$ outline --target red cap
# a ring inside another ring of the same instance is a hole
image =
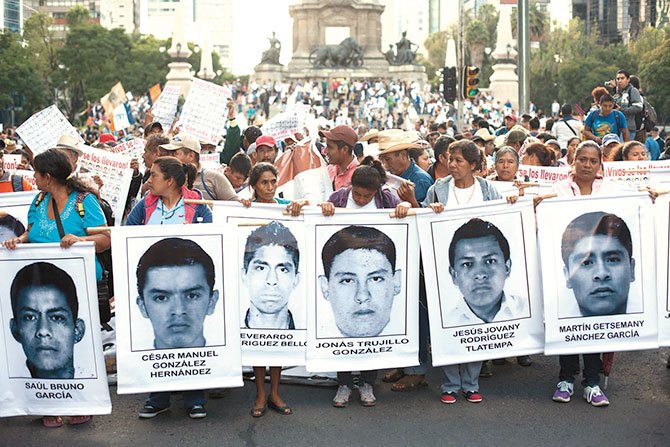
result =
[[[261,136],[257,138],[255,142],[257,148],[261,146],[265,146],[274,147],[276,146],[276,142],[275,138],[269,135],[261,135]]]
[[[508,114],[510,115],[506,115],[505,118],[509,118],[516,122],[517,120],[517,116],[513,114]]]
[[[114,142],[116,141],[115,137],[110,133],[102,133],[99,138],[99,142],[101,143]]]
[[[319,131],[319,135],[329,140],[337,142],[340,141],[346,143],[349,147],[353,147],[358,141],[358,136],[354,129],[348,126],[344,125],[340,125],[335,127],[330,131]]]

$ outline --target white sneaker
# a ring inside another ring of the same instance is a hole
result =
[[[358,387],[358,392],[359,390],[361,404],[366,407],[370,407],[376,405],[376,399],[373,392],[373,388],[371,384],[367,383],[363,383],[363,385]]]
[[[346,385],[340,385],[334,398],[333,399],[333,406],[338,408],[342,408],[346,407],[349,401],[352,390]]]
[[[569,402],[574,391],[574,387],[573,384],[566,381],[562,381],[557,384],[557,389],[556,389],[552,399],[557,402],[565,402],[563,403]]]
[[[597,407],[609,405],[609,401],[598,385],[591,387],[585,387],[583,396],[586,401],[592,405]]]

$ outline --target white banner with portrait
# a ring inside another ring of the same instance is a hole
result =
[[[177,391],[242,386],[237,299],[226,297],[223,291],[223,272],[228,269],[223,258],[223,237],[220,226],[199,223],[198,225],[117,227],[112,232],[116,317],[118,387],[119,394],[153,391]]]
[[[314,372],[367,370],[418,365],[418,332],[419,248],[415,217],[391,219],[388,210],[338,210],[333,217],[324,217],[319,208],[305,211],[305,220],[309,249],[306,256],[307,266],[308,316],[307,369]]]
[[[215,223],[225,223],[226,249],[224,255],[227,267],[225,281],[226,295],[232,299],[239,297],[239,321],[243,366],[292,366],[305,365],[307,297],[305,277],[306,262],[305,257],[307,251],[303,217],[284,216],[285,205],[253,203],[249,209],[238,203],[216,201],[214,207]]]
[[[655,225],[656,231],[655,230],[657,252],[656,257],[657,261],[658,327],[659,336],[658,337],[660,346],[670,346],[670,246],[669,242],[670,232],[670,197],[666,194],[656,199],[655,209],[656,213]]]
[[[0,243],[10,238],[20,236],[28,227],[28,214],[29,208],[39,191],[24,191],[26,192],[4,193],[0,194]]]
[[[96,288],[94,243],[78,243],[67,249],[60,248],[59,244],[19,244],[16,250],[0,249],[0,270],[4,279],[0,284],[0,319],[2,326],[0,333],[0,348],[2,352],[0,366],[0,416],[33,415],[90,415],[111,413],[111,404],[102,347]]]
[[[542,274],[546,330],[545,351],[546,355],[611,352],[654,348],[658,346],[656,275],[656,259],[652,203],[647,193],[633,193],[628,195],[571,197],[544,200],[537,207],[538,236]]]
[[[524,200],[512,205],[500,201],[488,202],[481,205],[457,208],[441,213],[423,213],[417,216],[426,284],[431,286],[426,288],[430,326],[433,365],[445,365],[540,353],[544,346],[544,335],[541,286],[539,276],[534,216],[532,200]]]

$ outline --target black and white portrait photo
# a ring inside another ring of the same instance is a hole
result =
[[[541,261],[545,316],[545,352],[549,355],[562,354],[611,352],[653,348],[659,345],[657,302],[657,270],[656,245],[660,244],[654,230],[654,207],[648,193],[621,192],[612,196],[560,197],[544,201],[537,206],[538,244]]]
[[[168,227],[155,226],[121,226],[112,232],[116,310],[117,375],[117,392],[121,394],[242,386],[238,300],[225,297],[224,286],[228,281],[237,282],[238,271],[233,267],[228,268],[224,256],[224,225],[198,224]],[[236,254],[235,244],[231,243],[228,252]]]
[[[529,302],[528,297],[505,292],[504,288],[513,268],[509,241],[495,224],[478,218],[472,218],[455,231],[449,245],[449,274],[454,285],[458,287],[461,297],[450,312],[445,315],[446,326],[460,326],[513,320],[529,316]]]
[[[50,262],[36,262],[22,267],[11,282],[10,293],[12,316],[9,325],[13,338],[21,345],[26,358],[26,366],[30,372],[30,377],[45,379],[74,379],[74,346],[82,340],[86,331],[86,324],[79,316],[79,301],[75,284],[70,275],[60,268]]]
[[[97,305],[94,246],[92,242],[84,242],[63,250],[57,243],[42,243],[22,244],[14,250],[0,250],[0,269],[3,279],[0,283],[0,314],[2,325],[0,332],[0,387],[3,393],[0,416],[35,414],[68,415],[91,414],[109,414],[111,410]]]
[[[0,211],[0,243],[11,238],[18,237],[24,233],[26,228],[24,224],[19,220],[12,215],[7,213],[3,211]]]
[[[206,236],[129,239],[129,261],[134,264],[135,282],[128,285],[135,290],[129,290],[132,350],[192,348],[225,344],[221,291],[221,236]]]
[[[426,213],[418,216],[420,237],[430,326],[433,365],[449,365],[519,355],[529,355],[541,352],[544,346],[544,329],[542,305],[542,294],[537,256],[537,243],[532,200],[522,200],[512,203],[489,201],[478,206],[456,209],[448,213]]]
[[[572,296],[559,304],[559,318],[586,317],[624,314],[642,311],[638,300],[629,300],[631,286],[635,281],[635,269],[636,263],[633,253],[633,243],[630,229],[624,220],[615,214],[597,211],[579,215],[569,222],[562,234],[561,243],[561,256],[566,287],[571,290]]]
[[[333,232],[333,227],[319,226],[316,230],[331,231],[330,235],[321,248],[320,253],[322,272],[318,277],[318,286],[322,299],[317,299],[317,338],[353,338],[376,337],[382,335],[397,335],[405,333],[405,307],[406,303],[403,268],[406,264],[406,249],[403,245],[399,249],[391,236],[375,226],[351,225],[339,228]],[[401,240],[402,228],[389,227],[392,235]]]
[[[517,212],[487,216],[483,218],[461,217],[446,218],[431,224],[434,248],[431,255],[435,264],[439,298],[441,327],[445,328],[502,322],[531,317],[526,254],[525,250],[521,214]]]
[[[27,227],[27,219],[30,206],[38,191],[26,191],[24,192],[6,193],[0,194],[0,242],[23,233]]]
[[[154,335],[154,348],[159,349],[186,348],[206,346],[204,331],[204,319],[213,314],[220,294],[214,287],[215,277],[214,264],[211,256],[204,251],[201,246],[189,239],[175,238],[167,238],[154,243],[141,257],[137,266],[137,297],[136,302],[142,316],[151,322]]]
[[[241,280],[249,298],[249,304],[244,315],[243,327],[250,329],[281,329],[292,330],[296,329],[294,317],[289,306],[290,299],[300,280],[300,252],[297,239],[287,226],[277,221],[272,221],[265,225],[258,226],[247,236],[243,254]]]
[[[10,377],[22,377],[46,379],[65,379],[94,378],[98,375],[94,360],[94,348],[92,344],[91,319],[88,302],[88,294],[83,259],[56,259],[21,263],[3,260],[1,266],[7,274],[7,300],[3,302],[3,313],[8,316],[5,329]]]

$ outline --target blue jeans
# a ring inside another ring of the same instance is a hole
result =
[[[206,401],[204,390],[195,390],[191,391],[183,391],[183,400],[184,408],[189,409],[197,405],[204,405]],[[150,393],[149,397],[145,400],[145,405],[150,405],[157,408],[168,408],[170,405],[170,400],[171,392],[156,392],[154,393]]]
[[[445,381],[442,383],[441,388],[442,393],[455,393],[461,390],[468,393],[468,391],[477,392],[479,389],[478,379],[482,364],[482,362],[472,362],[470,363],[443,366],[441,368],[445,377]]]

